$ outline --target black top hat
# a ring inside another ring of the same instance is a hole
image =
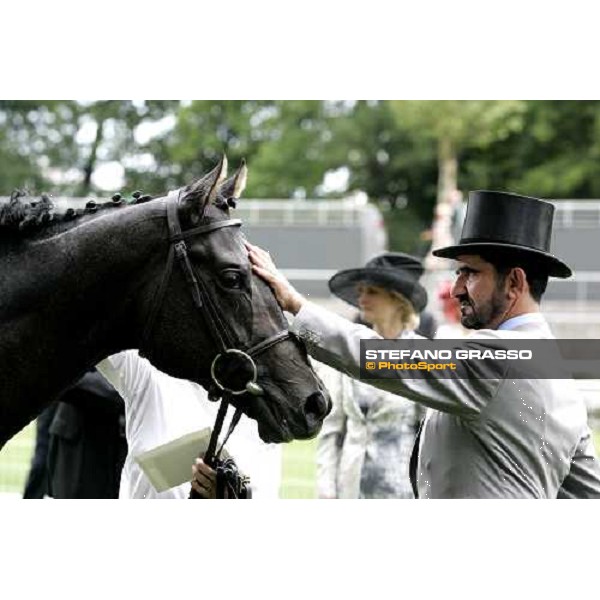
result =
[[[421,312],[427,304],[427,292],[418,282],[424,270],[420,261],[416,258],[406,254],[393,252],[386,252],[368,261],[364,268],[349,269],[340,271],[329,280],[329,287],[332,293],[354,306],[358,306],[358,296],[357,285],[361,283],[373,285],[392,291],[397,291],[409,300],[417,313]]]
[[[510,252],[514,251],[515,256],[525,256],[536,259],[541,267],[545,267],[548,275],[561,278],[566,278],[572,275],[571,269],[563,262],[549,253],[554,209],[554,204],[538,199],[505,192],[483,191],[470,192],[461,238],[458,244],[433,251],[434,256],[453,258],[463,254],[477,254],[480,249],[502,249]]]

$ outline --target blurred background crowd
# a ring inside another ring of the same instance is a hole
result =
[[[541,307],[558,338],[600,338],[600,267],[598,260],[600,225],[600,101],[240,101],[0,101],[0,196],[8,197],[14,188],[50,193],[55,202],[80,202],[138,190],[156,196],[181,186],[212,169],[224,152],[234,168],[244,158],[249,166],[248,186],[237,210],[250,240],[271,251],[282,269],[299,290],[351,319],[359,317],[357,310],[331,293],[327,282],[340,270],[356,268],[385,251],[408,253],[422,260],[425,270],[421,281],[428,294],[427,315],[447,338],[457,334],[456,317],[449,293],[450,274],[446,261],[434,260],[429,250],[458,240],[468,191],[478,189],[507,190],[555,202],[553,251],[573,267],[575,277],[550,283]],[[317,465],[322,439],[286,445],[282,457],[281,497],[335,496],[324,482],[332,476]],[[0,496],[22,496],[33,455],[36,424],[32,423],[0,451]],[[600,382],[585,379],[578,384],[584,393],[593,427],[600,402]],[[49,437],[69,434],[68,407],[61,407]],[[112,435],[120,440],[118,417]],[[411,494],[398,485],[398,497]]]

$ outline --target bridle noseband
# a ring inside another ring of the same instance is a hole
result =
[[[166,206],[169,237],[169,249],[166,263],[159,286],[145,324],[140,347],[140,356],[147,347],[170,280],[175,260],[179,263],[192,296],[194,304],[201,313],[213,339],[219,350],[211,365],[211,387],[209,391],[209,399],[213,402],[223,398],[205,458],[205,463],[212,459],[218,435],[222,426],[227,408],[229,397],[247,393],[255,396],[262,395],[262,389],[257,382],[258,371],[254,361],[255,357],[290,337],[289,331],[283,330],[249,348],[243,348],[228,328],[219,308],[214,302],[208,292],[209,287],[202,274],[193,267],[188,255],[188,250],[185,240],[194,236],[213,232],[223,228],[241,226],[241,219],[228,219],[205,224],[182,232],[177,210],[180,191],[170,192],[166,200]],[[244,384],[234,389],[219,379],[217,372],[219,368],[227,365],[232,360],[247,362],[250,377]],[[237,409],[226,437],[219,450],[218,455],[241,415],[241,411]]]

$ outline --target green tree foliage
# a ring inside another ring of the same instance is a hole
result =
[[[461,174],[461,185],[467,189],[483,188],[506,189],[520,193],[548,198],[600,198],[600,173],[597,167],[600,159],[600,103],[596,101],[527,101],[521,129],[512,132],[507,138],[484,147],[474,146],[464,153]]]
[[[148,148],[159,164],[159,173],[169,178],[169,183],[175,183],[175,178],[179,179],[179,185],[184,181],[189,181],[213,168],[223,153],[226,153],[231,164],[237,164],[243,158],[251,162],[256,152],[259,141],[253,130],[253,117],[268,103],[249,101],[195,101],[178,109],[173,129],[164,133],[150,142]]]
[[[384,212],[393,248],[414,251],[419,245],[419,233],[430,226],[436,200],[445,188],[455,185],[460,189],[504,189],[547,198],[600,198],[600,102],[594,101],[233,101],[98,101],[0,101],[0,194],[7,195],[15,187],[77,195],[108,193],[94,188],[92,175],[101,166],[114,160],[124,167],[124,190],[142,189],[152,195],[181,186],[214,166],[224,151],[233,169],[244,157],[249,165],[248,197],[260,198],[337,195],[321,187],[326,173],[339,170],[347,174],[347,191],[362,189]]]
[[[347,167],[349,171],[349,189],[363,189],[372,201],[378,204],[384,215],[391,249],[420,253],[422,245],[420,239],[421,232],[429,226],[435,200],[436,180],[436,160],[430,140],[412,133],[408,128],[400,127],[390,102],[360,102],[342,104],[338,108],[338,114],[332,125],[332,137],[328,150],[331,168]]]
[[[250,164],[250,171],[246,196],[259,198],[274,197],[287,198],[302,190],[309,196],[314,195],[327,168],[327,160],[323,150],[328,137],[328,120],[324,104],[318,101],[195,101],[179,109],[174,127],[149,142],[145,148],[155,159],[156,165],[136,172],[128,170],[128,180],[137,184],[143,176],[165,181],[168,186],[181,185],[212,168],[223,153],[227,155],[231,166],[235,167],[243,158]]]
[[[319,101],[276,101],[263,115],[258,115],[257,124],[259,136],[262,141],[251,164],[252,168],[249,180],[248,194],[258,197],[271,197],[284,198],[296,195],[311,197],[318,195],[317,189],[330,165],[326,150],[331,139],[330,123],[333,117],[329,112],[327,104]]]
[[[76,159],[72,141],[77,131],[72,124],[72,119],[75,102],[45,101],[0,101],[0,181],[2,193],[7,194],[14,188],[19,187],[38,189],[48,184],[44,171],[57,163],[72,164]]]
[[[86,195],[97,192],[92,185],[92,174],[99,164],[111,161],[118,161],[129,154],[138,152],[133,134],[141,123],[162,118],[166,111],[179,105],[168,101],[148,101],[144,102],[114,101],[77,102],[72,101],[0,101],[0,181],[2,193],[7,194],[15,187],[26,187],[38,190],[47,189],[56,194]]]
[[[394,101],[391,105],[401,128],[425,140],[430,140],[434,146],[438,164],[438,177],[437,192],[439,201],[448,193],[458,188],[458,163],[460,152],[471,147],[487,148],[493,142],[506,139],[512,132],[522,130],[522,118],[527,106],[521,101]]]
[[[435,165],[429,144],[424,142],[422,137],[412,135],[405,129],[399,127],[390,102],[367,102],[361,101],[341,112],[333,125],[333,135],[330,145],[333,167],[347,166],[350,171],[350,189],[363,189],[371,198],[388,204],[392,208],[403,207],[406,202],[419,217],[429,216],[431,203],[423,200],[436,190],[431,182],[435,180]]]

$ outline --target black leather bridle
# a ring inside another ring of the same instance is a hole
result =
[[[170,280],[175,260],[179,263],[191,293],[194,304],[202,314],[212,337],[219,349],[211,364],[211,384],[209,390],[209,399],[213,401],[222,400],[204,460],[208,464],[219,455],[227,439],[239,421],[241,414],[240,408],[236,410],[226,437],[215,455],[215,449],[219,434],[223,424],[230,397],[248,393],[255,396],[262,395],[262,389],[257,382],[258,373],[254,358],[290,337],[289,330],[283,330],[268,338],[250,347],[243,347],[226,326],[226,321],[208,293],[209,287],[202,274],[194,268],[188,256],[187,239],[202,234],[208,234],[223,228],[241,226],[241,219],[228,219],[205,224],[182,232],[177,211],[180,191],[174,191],[167,196],[166,207],[169,238],[169,249],[166,263],[159,286],[147,318],[142,337],[141,350],[147,347]],[[219,379],[217,371],[232,360],[245,362],[250,375],[248,380],[240,387],[233,389]]]

